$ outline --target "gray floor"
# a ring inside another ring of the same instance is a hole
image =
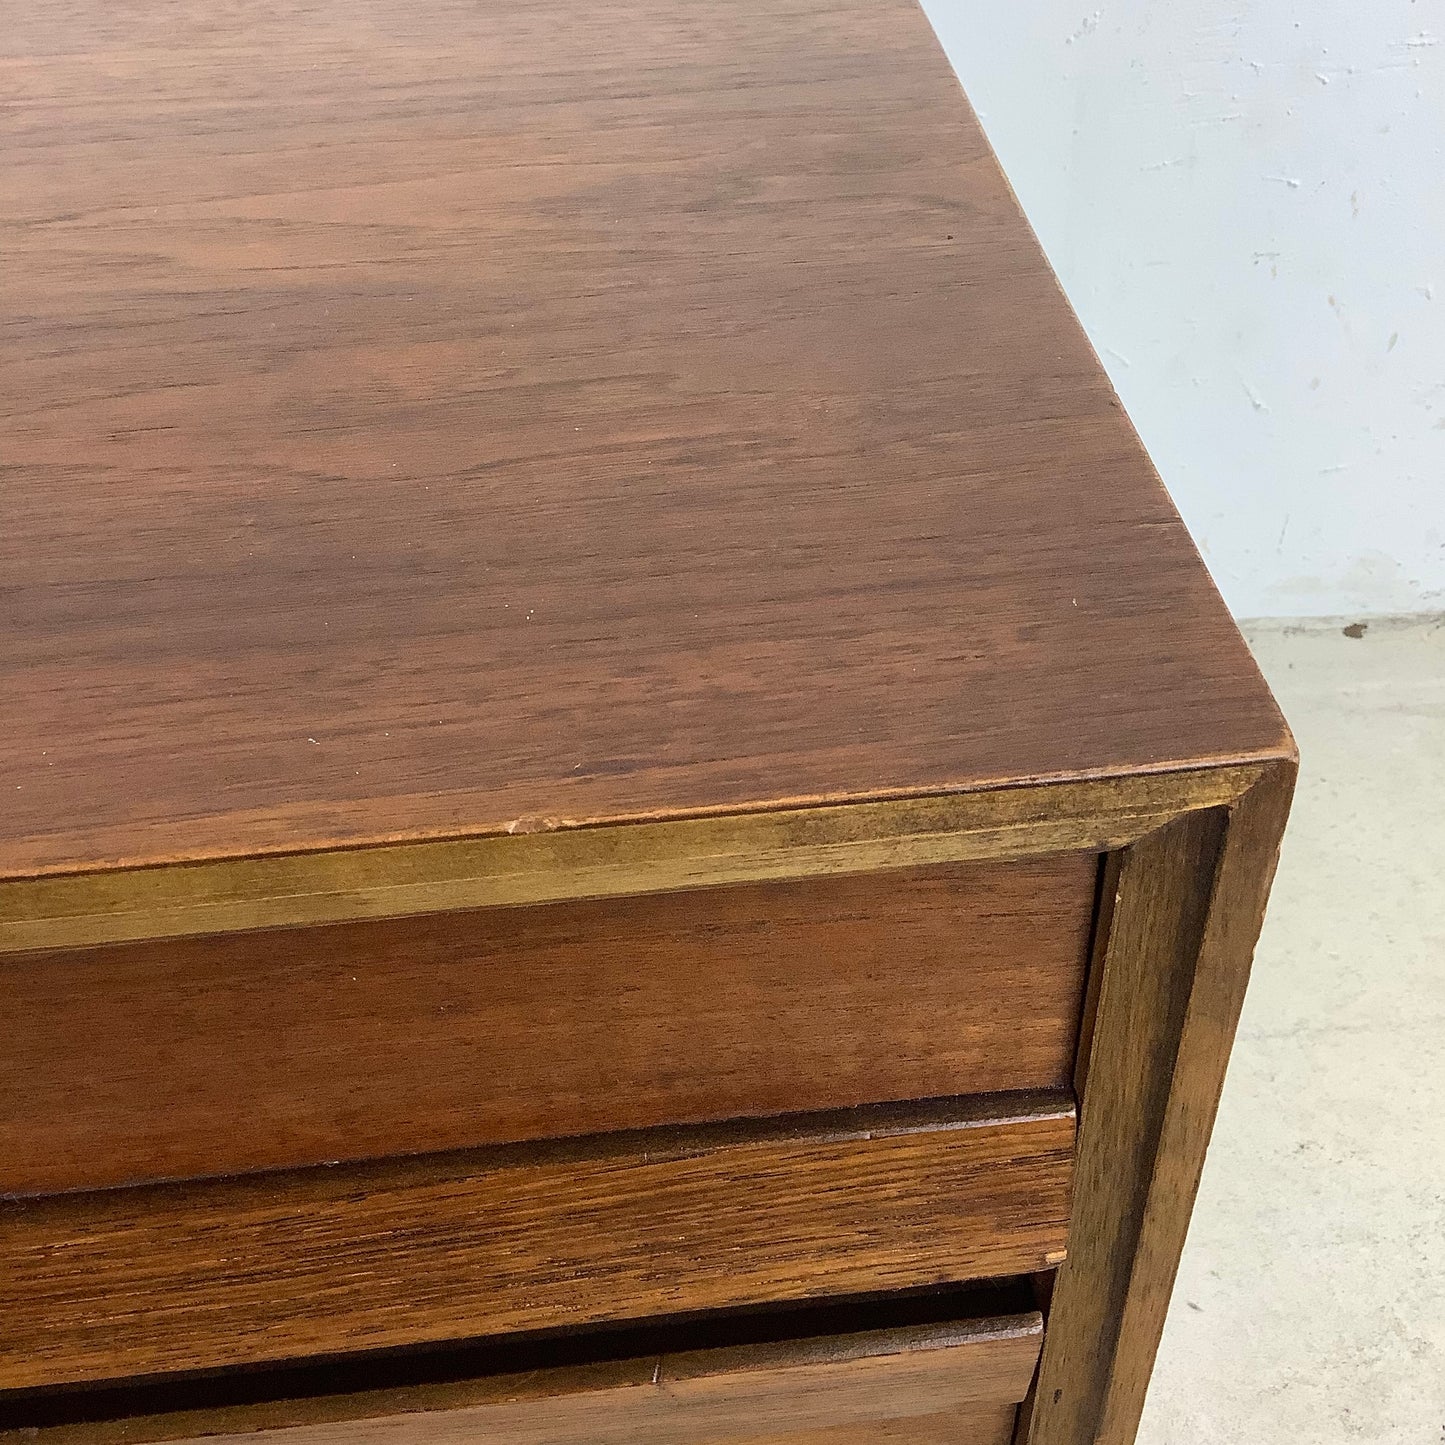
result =
[[[1406,625],[1373,623],[1359,640],[1332,626],[1297,630],[1277,623],[1248,628],[1256,653],[1294,728],[1303,756],[1299,790],[1140,1438],[1141,1445],[1323,1445],[1365,1442],[1438,1445],[1445,1440],[1445,620]]]

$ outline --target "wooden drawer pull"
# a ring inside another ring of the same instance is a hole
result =
[[[1033,1374],[1042,1340],[1042,1318],[1035,1311],[1002,1317],[959,1320],[592,1362],[475,1378],[310,1398],[278,1398],[245,1404],[0,1430],[0,1445],[138,1445],[142,1442],[217,1440],[276,1445],[545,1445],[689,1445],[754,1440],[775,1445],[812,1445],[819,1430],[831,1441],[961,1442],[965,1445],[1003,1445]]]
[[[1000,1095],[691,1129],[666,1129],[346,1168],[10,1201],[0,1220],[0,1387],[22,1387],[221,1367],[500,1334],[1015,1275],[1041,1269],[1065,1249],[1075,1120],[1067,1095]]]

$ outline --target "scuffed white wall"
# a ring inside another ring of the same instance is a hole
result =
[[[1058,0],[927,0],[923,3],[1064,286],[1231,606],[1238,616],[1341,616],[1445,609],[1445,0],[1184,0],[1127,0],[1098,7]]]

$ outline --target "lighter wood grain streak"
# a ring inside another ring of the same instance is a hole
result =
[[[1257,781],[1262,765],[1250,764],[877,803],[351,850],[276,857],[213,860],[180,866],[0,882],[0,953],[470,908],[637,894],[760,880],[1113,848],[1129,843],[1185,809],[1230,802]]]

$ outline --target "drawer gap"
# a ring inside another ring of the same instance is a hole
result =
[[[37,1438],[41,1441],[173,1440],[194,1427],[198,1417],[218,1412],[236,1428],[285,1428],[292,1414],[296,1423],[338,1422],[374,1414],[377,1403],[407,1398],[407,1411],[458,1406],[472,1385],[481,1394],[489,1381],[557,1372],[581,1372],[619,1362],[687,1357],[693,1369],[713,1351],[746,1356],[750,1347],[777,1345],[804,1355],[812,1344],[825,1342],[835,1356],[841,1341],[879,1331],[917,1332],[929,1326],[965,1325],[980,1333],[1037,1332],[1036,1292],[1029,1278],[1014,1278],[953,1287],[840,1297],[821,1304],[790,1302],[777,1306],[657,1317],[623,1327],[538,1332],[420,1347],[365,1351],[263,1367],[247,1366],[131,1382],[0,1391],[0,1443]]]

